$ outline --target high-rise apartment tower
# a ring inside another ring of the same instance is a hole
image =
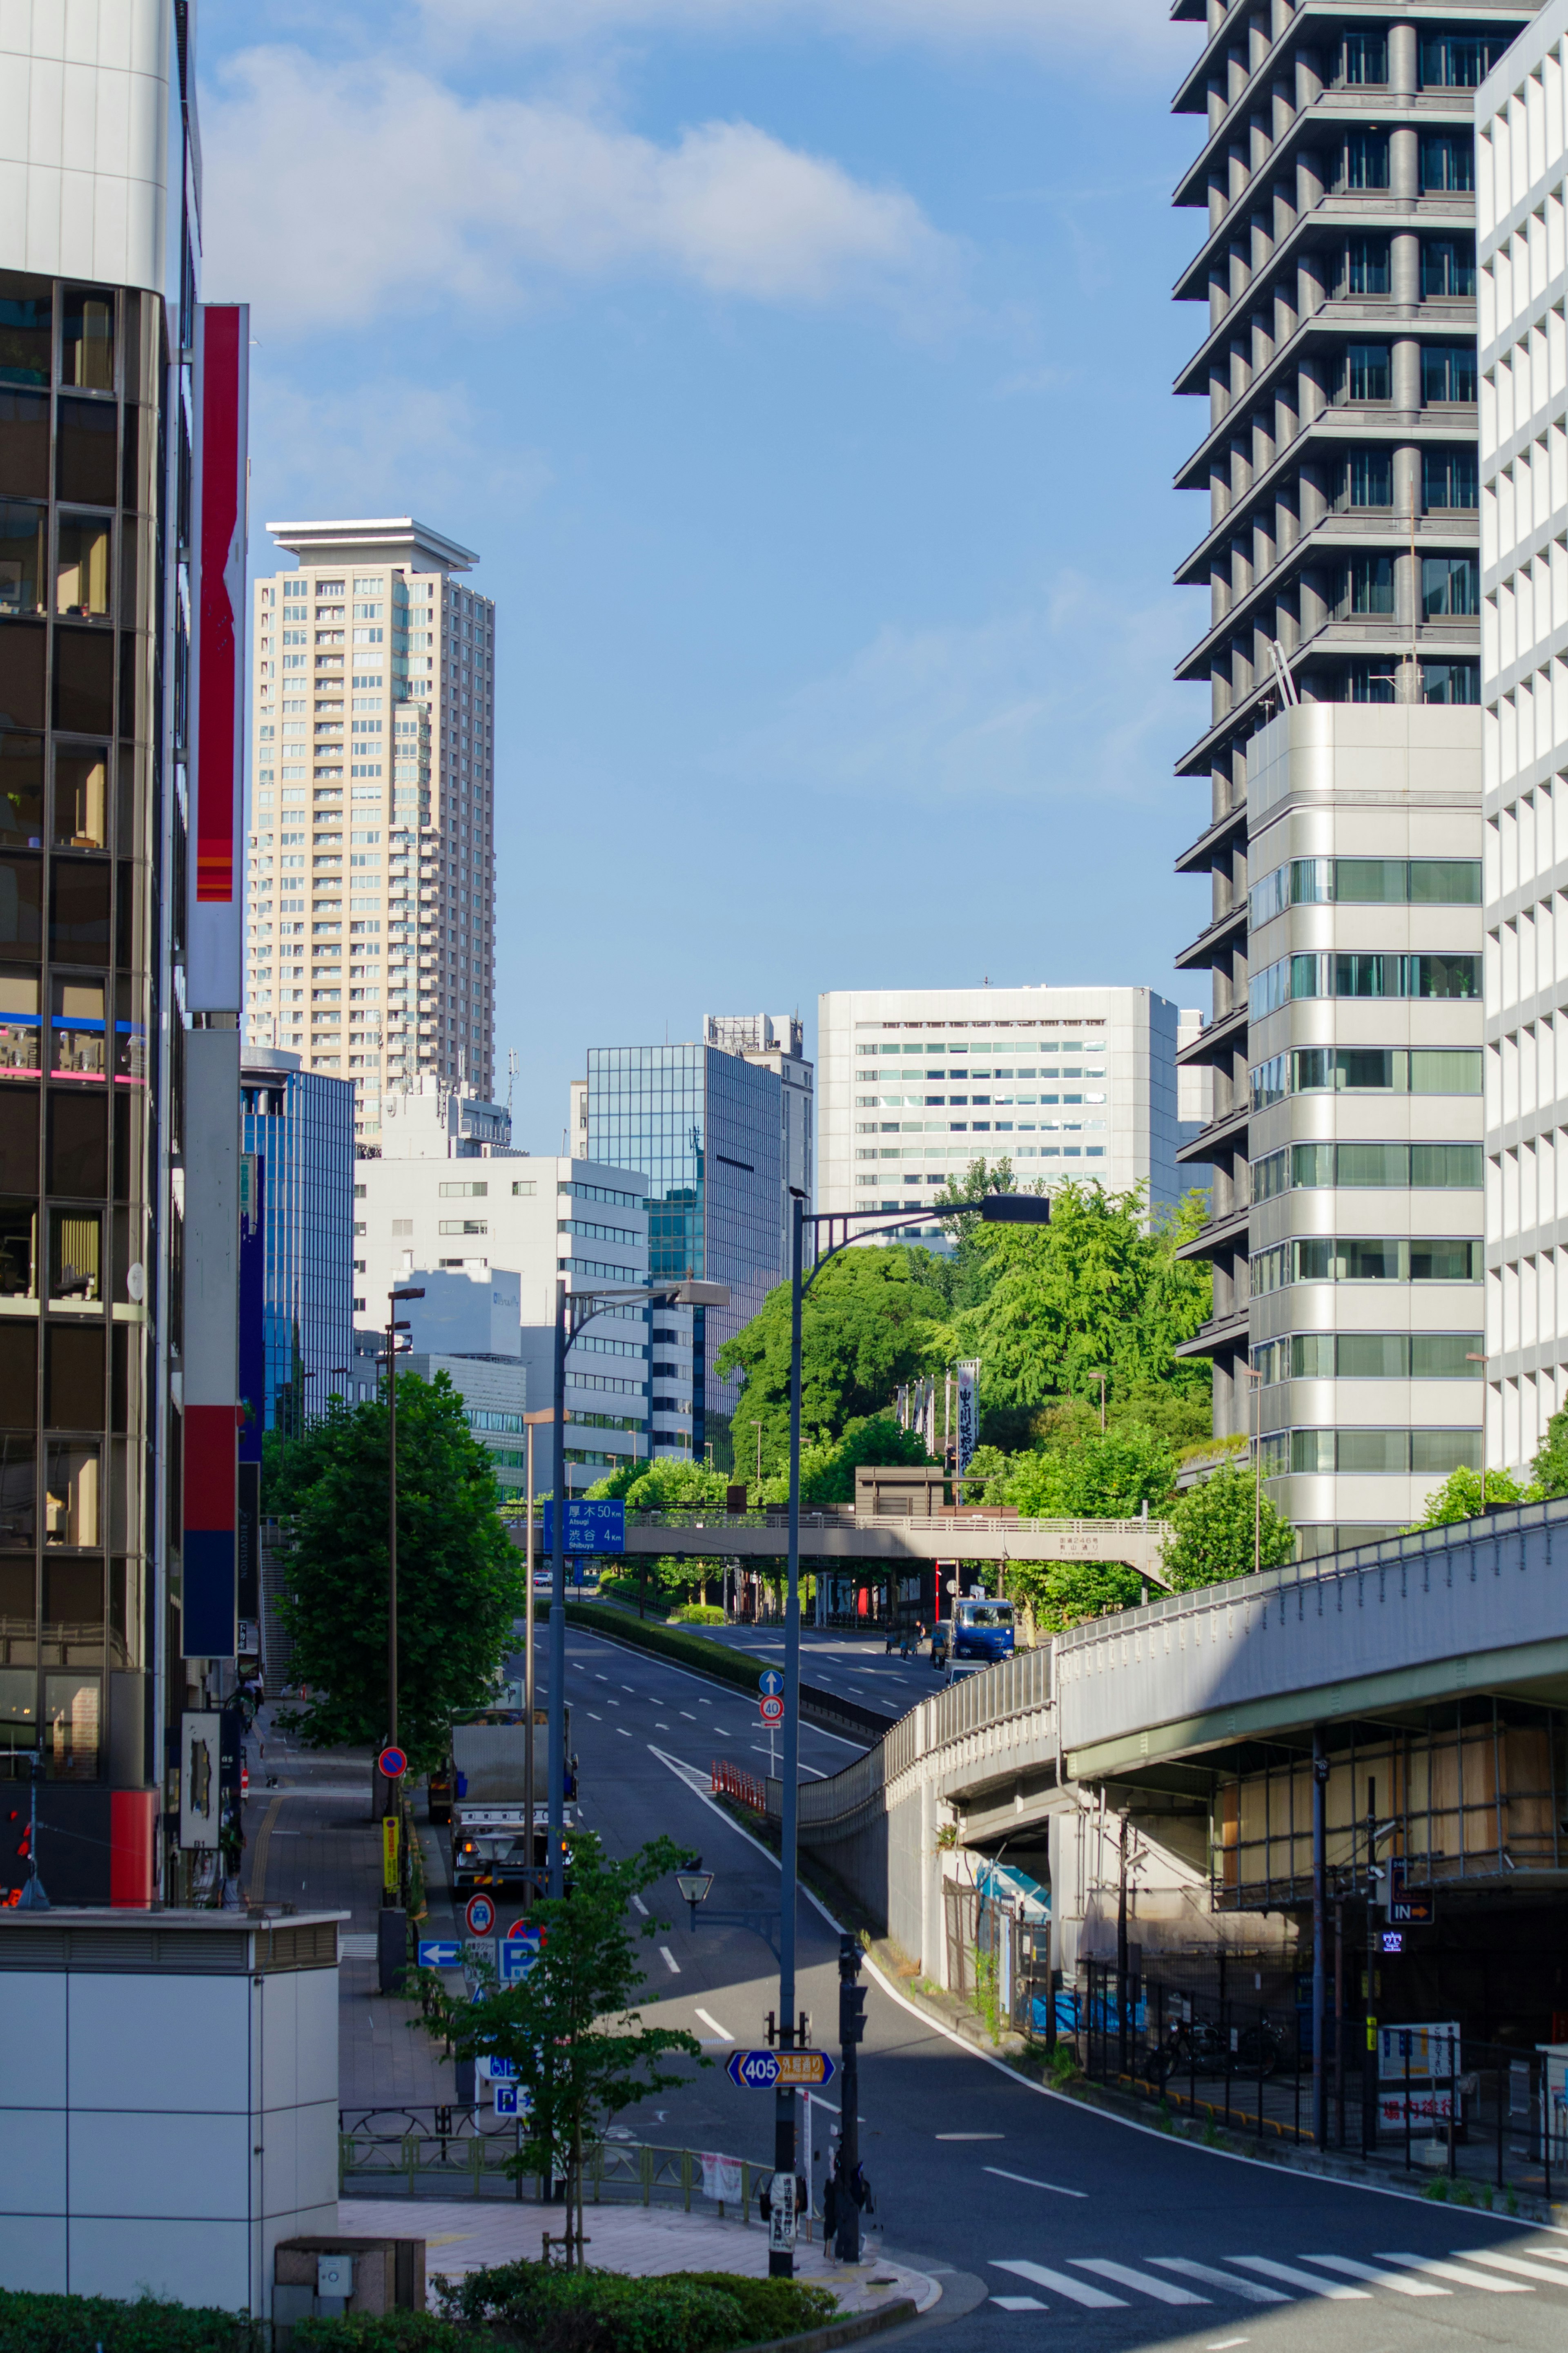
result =
[[[1207,118],[1205,139],[1176,195],[1209,218],[1177,298],[1207,303],[1206,328],[1176,388],[1209,400],[1208,427],[1177,480],[1209,494],[1209,519],[1178,578],[1210,590],[1210,621],[1179,673],[1210,684],[1211,717],[1179,769],[1211,779],[1212,815],[1177,869],[1213,875],[1212,919],[1177,963],[1214,973],[1214,1019],[1183,1056],[1215,1071],[1214,1116],[1184,1155],[1213,1165],[1212,1219],[1194,1248],[1215,1262],[1214,1319],[1193,1345],[1215,1360],[1216,1430],[1248,1430],[1250,1371],[1263,1375],[1259,1419],[1270,1463],[1298,1466],[1310,1489],[1276,1492],[1320,1547],[1347,1530],[1399,1524],[1480,1414],[1411,1389],[1433,1294],[1417,1294],[1416,1260],[1470,1282],[1482,1212],[1473,1176],[1478,1124],[1480,575],[1478,530],[1474,100],[1477,87],[1532,13],[1526,5],[1470,10],[1427,5],[1342,18],[1276,0],[1254,6],[1178,0],[1174,14],[1207,27],[1175,107]],[[1478,1299],[1443,1280],[1440,1322],[1473,1353]],[[1390,705],[1312,724],[1301,705]],[[1258,731],[1284,712],[1285,734],[1256,746]]]
[[[489,1093],[492,1082],[493,997],[494,605],[461,582],[475,555],[408,517],[386,520],[268,524],[274,541],[299,556],[299,567],[255,584],[254,756],[247,952],[248,1042],[300,1053],[305,1067],[354,1080],[358,1140],[379,1142],[383,1095],[429,1074]]]

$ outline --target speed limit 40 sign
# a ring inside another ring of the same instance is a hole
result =
[[[767,1695],[760,1701],[760,1713],[763,1722],[771,1725],[782,1722],[784,1712],[784,1703],[781,1697]]]

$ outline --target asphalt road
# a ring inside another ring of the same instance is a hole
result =
[[[943,1685],[944,1678],[932,1671],[928,1651],[909,1661],[886,1652],[883,1640],[802,1627],[802,1673],[807,1682],[896,1717]],[[782,1627],[764,1624],[701,1628],[704,1636],[757,1655],[759,1664],[783,1664],[784,1640]]]
[[[988,2299],[943,2332],[953,2351],[1069,2339],[1076,2348],[1201,2347],[1207,2353],[1342,2353],[1347,2327],[1360,2353],[1433,2353],[1433,2348],[1559,2348],[1568,2323],[1568,2237],[1255,2164],[1162,2138],[1043,2094],[946,2038],[870,1982],[861,2066],[861,2147],[888,2247],[931,2270],[980,2276]],[[571,1630],[567,1678],[585,1823],[621,1853],[664,1831],[695,1848],[716,1874],[710,1910],[777,1907],[778,1870],[702,1793],[713,1757],[754,1761],[759,1737],[749,1704],[658,1662]],[[763,1937],[742,1929],[691,1927],[672,1885],[650,1893],[647,1993],[661,2021],[687,2025],[718,2063],[622,2118],[627,2137],[764,2160],[771,2148],[771,2096],[731,2087],[721,2066],[731,2049],[763,2040],[764,2015],[777,2002],[773,1957]],[[804,1898],[799,1911],[800,2000],[830,2048],[837,2018],[837,1931]],[[850,1755],[849,1746],[804,1728],[803,1764],[820,1772]],[[819,2184],[837,2116],[817,2105],[812,2138]]]

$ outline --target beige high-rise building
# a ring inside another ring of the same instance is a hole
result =
[[[458,578],[478,560],[471,552],[409,518],[268,524],[274,540],[299,558],[298,567],[255,584],[252,800],[249,843],[247,1023],[251,1044],[299,1052],[307,1066],[353,1079],[358,1139],[379,1142],[383,1095],[431,1072],[490,1093],[493,1079],[495,606]]]

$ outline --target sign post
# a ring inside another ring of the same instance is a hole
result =
[[[796,2195],[796,2175],[792,2171],[775,2171],[770,2178],[769,2253],[793,2256],[796,2237],[795,2199]]]
[[[832,2081],[837,2069],[828,2052],[801,2048],[768,2048],[732,2052],[726,2063],[726,2071],[736,2087],[763,2091],[783,2089],[820,2088]]]

